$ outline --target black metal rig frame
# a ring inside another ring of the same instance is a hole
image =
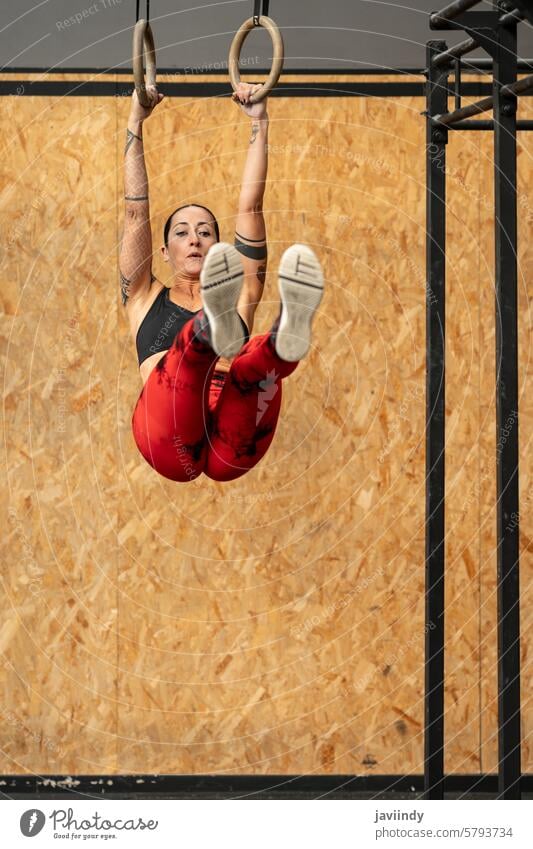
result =
[[[442,800],[444,789],[444,625],[445,507],[445,350],[446,146],[450,130],[494,130],[496,367],[497,622],[498,648],[498,798],[520,799],[525,777],[521,775],[520,745],[519,512],[518,371],[517,321],[517,130],[533,130],[533,121],[517,121],[517,96],[533,88],[533,75],[517,81],[517,24],[524,19],[533,23],[533,1],[513,0],[512,4],[494,0],[492,10],[467,11],[481,0],[457,0],[430,17],[431,30],[463,30],[469,37],[449,50],[444,41],[431,41],[427,44],[426,85],[427,247],[426,336],[426,561],[425,750],[424,797]],[[480,46],[492,57],[493,95],[467,107],[461,108],[461,58]],[[493,120],[468,120],[493,108]],[[455,111],[448,112],[448,96],[455,96]],[[453,70],[455,86],[450,85],[449,76]]]

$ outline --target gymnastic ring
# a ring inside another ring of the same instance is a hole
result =
[[[283,67],[284,57],[284,47],[282,35],[276,24],[270,17],[260,16],[257,20],[259,26],[263,27],[269,32],[273,46],[273,59],[270,73],[260,89],[251,96],[249,102],[253,104],[259,102],[265,98],[277,83]],[[245,21],[235,35],[230,48],[229,59],[229,74],[232,87],[235,92],[240,82],[239,60],[243,43],[250,31],[255,28],[254,18],[252,17]]]
[[[143,19],[139,19],[135,25],[133,37],[133,71],[135,87],[140,104],[146,108],[151,108],[151,102],[146,93],[146,85],[156,86],[156,62],[154,41],[150,23]],[[143,66],[143,60],[146,60],[146,75],[147,81],[145,84],[145,74]]]

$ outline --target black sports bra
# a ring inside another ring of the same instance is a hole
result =
[[[157,296],[140,325],[136,338],[136,344],[139,366],[146,359],[156,353],[169,349],[174,339],[183,326],[200,310],[191,311],[176,304],[170,300],[168,287],[164,287]]]

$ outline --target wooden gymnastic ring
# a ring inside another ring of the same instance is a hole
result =
[[[273,46],[273,60],[269,76],[260,89],[250,97],[250,103],[257,103],[264,99],[275,86],[280,76],[283,67],[284,57],[284,47],[282,35],[276,24],[269,16],[259,16],[258,25],[263,27],[269,32]],[[245,21],[237,32],[230,47],[229,60],[229,74],[232,87],[235,92],[240,82],[239,60],[243,43],[250,31],[255,28],[253,16]]]
[[[151,104],[146,92],[146,85],[156,86],[156,62],[154,42],[152,30],[149,22],[143,19],[139,19],[135,25],[133,37],[133,71],[135,87],[140,104],[146,108],[150,108]],[[143,60],[146,60],[146,73],[147,81],[145,84],[145,74],[143,66]]]

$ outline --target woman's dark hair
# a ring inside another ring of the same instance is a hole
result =
[[[168,237],[172,219],[175,214],[180,210],[192,206],[202,208],[212,216],[213,220],[213,225],[215,230],[216,240],[220,242],[219,226],[217,220],[209,208],[199,204],[193,203],[189,203],[181,206],[174,210],[167,220],[164,229],[164,242],[166,247],[168,248]]]

